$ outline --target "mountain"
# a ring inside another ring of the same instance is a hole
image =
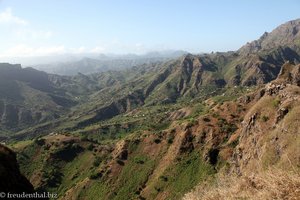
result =
[[[108,55],[103,54],[96,56],[86,57],[76,61],[66,62],[59,62],[47,64],[34,65],[33,67],[40,70],[45,71],[49,73],[64,75],[75,75],[78,73],[88,74],[107,71],[112,70],[120,70],[128,68],[139,65],[152,63],[157,62],[161,62],[175,58],[181,56],[187,52],[181,51],[163,51],[161,52],[150,52],[146,54],[142,55],[131,54],[125,55],[113,55],[108,54]]]
[[[98,73],[69,76],[50,74],[29,68],[22,69],[19,65],[3,64],[2,92],[1,100],[13,106],[32,108],[45,102],[43,111],[49,115],[59,112],[58,116],[30,124],[7,126],[4,122],[2,138],[16,152],[21,171],[38,191],[56,191],[60,199],[177,199],[185,198],[199,199],[273,199],[296,198],[299,194],[299,145],[300,59],[298,51],[299,44],[295,43],[298,33],[290,34],[290,30],[298,27],[298,19],[283,25],[256,41],[246,45],[237,51],[196,55],[188,54],[162,62],[152,62],[135,66],[120,70],[111,70]],[[13,86],[9,89],[5,86],[11,81]],[[270,39],[277,37],[276,41],[267,44]],[[37,101],[31,101],[32,97],[39,97]],[[15,118],[10,118],[10,123],[15,123]],[[51,104],[58,105],[52,111]],[[31,91],[24,93],[24,87]]]

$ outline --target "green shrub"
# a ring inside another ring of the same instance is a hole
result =
[[[171,138],[168,138],[167,142],[169,143],[167,144],[172,144],[174,139],[170,137]]]
[[[269,117],[264,115],[264,116],[261,117],[262,121],[265,122],[269,120]]]
[[[37,138],[39,139],[35,139],[34,141],[37,145],[42,146],[45,144],[45,139],[41,138]]]
[[[162,141],[158,138],[157,138],[153,140],[155,141],[154,142],[157,144],[158,144]]]
[[[274,108],[278,108],[278,107],[280,103],[280,99],[278,98],[274,98],[276,99],[272,100],[272,105]]]
[[[102,161],[103,160],[99,157],[95,157],[95,161],[94,159],[93,165],[94,167],[98,167]]]
[[[134,162],[138,164],[144,164],[147,160],[147,158],[143,156],[137,156],[134,158]]]
[[[167,182],[168,181],[168,177],[167,176],[163,176],[163,175],[159,177],[162,181]]]
[[[89,144],[87,148],[89,151],[92,151],[94,147],[93,144]]]
[[[102,173],[100,172],[94,172],[96,173],[92,173],[89,177],[91,179],[97,179],[102,177]]]

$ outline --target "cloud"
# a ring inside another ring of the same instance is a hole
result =
[[[105,48],[101,47],[88,48],[83,46],[76,48],[67,48],[63,45],[53,46],[49,46],[33,47],[28,45],[22,44],[18,44],[0,53],[0,57],[3,58],[25,57],[48,56],[55,55],[70,54],[74,54],[95,53],[103,53],[105,50]]]
[[[27,40],[28,38],[35,39],[48,39],[52,37],[53,36],[53,32],[51,31],[37,30],[31,29],[27,28],[29,29],[20,29],[15,31],[15,36],[21,39],[23,39]]]
[[[91,49],[90,52],[91,53],[104,53],[105,49],[106,48],[98,46],[96,47]]]
[[[142,53],[140,52],[145,53],[147,50],[147,48],[144,44],[140,43],[136,43],[134,47],[136,52]]]
[[[40,56],[57,55],[66,53],[66,50],[64,46],[62,45],[58,46],[40,47],[32,47],[22,44],[20,44],[10,48],[1,54],[1,57],[25,57]]]
[[[11,8],[7,8],[2,12],[0,14],[0,24],[13,24],[20,25],[24,26],[29,24],[28,21],[27,21],[23,19],[13,15],[12,10]]]
[[[13,40],[18,42],[19,43],[26,43],[31,42],[33,43],[40,40],[46,40],[52,37],[53,36],[53,32],[48,30],[43,30],[37,29],[30,24],[30,22],[17,16],[13,13],[11,8],[7,8],[1,12],[0,10],[0,23],[1,27],[4,31],[1,33],[8,35],[4,37],[3,38],[13,38]],[[1,40],[2,38],[0,38],[0,42]]]
[[[69,50],[70,52],[68,53],[80,54],[81,53],[85,53],[87,50],[87,48],[83,46],[82,46],[78,48],[70,48]]]

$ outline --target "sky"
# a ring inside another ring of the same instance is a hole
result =
[[[270,32],[279,25],[290,20],[300,18],[300,0],[183,0],[72,0],[0,0],[0,63],[2,58],[40,56],[70,54],[95,53],[108,53],[123,54],[132,53],[141,54],[152,51],[177,50],[183,50],[195,53],[236,50],[247,42],[257,39],[266,31]]]

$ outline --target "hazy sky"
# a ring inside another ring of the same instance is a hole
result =
[[[183,0],[64,0],[0,0],[0,57],[21,56],[40,56],[53,54],[76,53],[143,53],[156,50],[180,49],[192,52],[203,52],[235,50],[248,41],[256,39],[266,31],[270,32],[277,26],[287,21],[300,18],[300,0]]]

